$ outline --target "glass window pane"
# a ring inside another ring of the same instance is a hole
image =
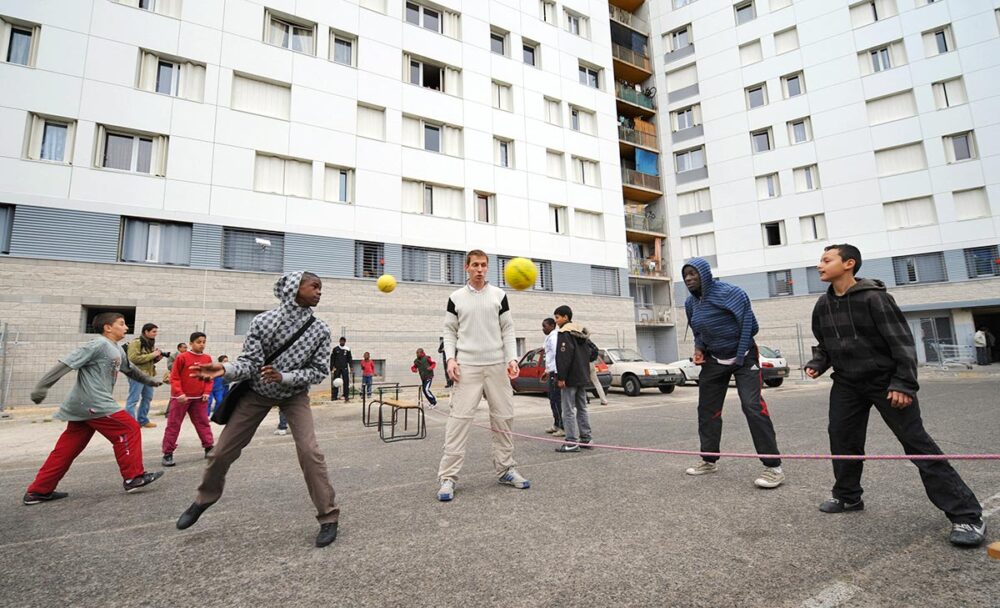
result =
[[[63,161],[65,156],[65,149],[67,129],[67,125],[55,123],[46,122],[44,127],[42,143],[40,154],[40,159],[55,161]]]
[[[500,142],[499,146],[500,148],[500,165],[504,167],[509,167],[509,144],[506,142]]]
[[[413,24],[419,25],[419,13],[420,11],[419,6],[411,2],[406,2],[406,21]]]
[[[971,158],[971,149],[968,135],[960,135],[952,138],[956,160],[963,160]]]
[[[944,31],[940,31],[935,33],[937,48],[939,53],[944,53],[948,52],[948,49],[946,37]]]
[[[792,76],[787,81],[787,85],[788,93],[790,97],[800,95],[801,91],[800,80],[798,76]]]
[[[335,40],[334,61],[342,64],[349,65],[353,65],[352,55],[353,45],[352,41],[344,39],[336,38]]]
[[[7,57],[7,62],[23,65],[28,65],[30,53],[32,32],[29,30],[24,30],[17,28],[12,28],[11,30],[9,47]]]
[[[277,20],[272,19],[271,23],[270,38],[270,43],[276,45],[286,48],[289,48],[289,30],[290,26]]]
[[[418,85],[421,83],[421,79],[422,67],[420,62],[415,61],[411,61],[410,66],[410,83]]]
[[[762,87],[757,87],[749,90],[748,95],[749,93],[750,107],[755,108],[764,105],[764,91]]]
[[[308,53],[313,53],[312,40],[313,32],[311,28],[293,27],[294,35],[292,45],[292,50]]]
[[[136,171],[144,173],[151,173],[152,148],[152,140],[147,138],[138,138],[138,151]]]
[[[504,36],[492,32],[491,37],[491,51],[494,53],[504,55]]]
[[[104,167],[122,170],[131,170],[132,149],[133,139],[131,136],[124,136],[109,133],[106,138],[103,165]]]
[[[424,205],[423,212],[426,214],[433,214],[433,188],[430,186],[425,186],[424,191]]]
[[[535,64],[535,49],[528,45],[524,45],[523,50],[523,59],[526,64],[534,66]]]
[[[424,130],[424,149],[431,151],[440,152],[440,130],[437,126],[425,125]]]
[[[806,131],[804,122],[798,122],[793,124],[794,139],[796,143],[800,143],[806,141]]]
[[[438,12],[430,9],[424,8],[424,19],[423,26],[427,29],[437,32],[441,31],[440,23],[441,25],[440,15]]]
[[[172,94],[173,88],[174,65],[171,62],[159,61],[158,66],[156,88],[156,92],[169,95]]]
[[[339,173],[339,200],[345,203],[348,199],[348,175],[347,171],[341,170]]]

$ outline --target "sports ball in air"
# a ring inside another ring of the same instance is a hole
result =
[[[338,377],[333,380],[333,386],[337,388],[342,388],[343,384],[343,379]]]
[[[504,271],[504,277],[507,285],[517,290],[524,290],[533,286],[538,276],[538,271],[536,266],[531,260],[521,257],[515,257],[506,264]]]
[[[391,274],[382,274],[377,281],[377,288],[384,293],[391,293],[396,287],[396,280]]]

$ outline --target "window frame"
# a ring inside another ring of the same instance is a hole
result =
[[[481,191],[474,191],[474,221],[478,223],[496,225],[497,223],[496,197],[495,193],[489,193]],[[480,203],[485,202],[486,219],[482,218]]]
[[[356,36],[338,31],[330,28],[330,37],[329,61],[341,65],[349,67],[357,67],[357,52],[358,38]],[[338,43],[346,43],[350,45],[350,61],[346,62],[340,61],[336,58],[337,56]]]
[[[317,43],[316,39],[318,27],[316,23],[300,20],[292,16],[265,8],[265,43],[272,46],[315,57],[317,53]],[[296,30],[308,30],[310,34],[311,47],[308,51],[295,49]],[[273,27],[275,23],[286,26],[287,46],[272,42]]]
[[[787,122],[789,137],[789,143],[792,145],[797,145],[809,142],[813,140],[810,117],[806,116],[798,119],[794,119]],[[803,138],[800,141],[797,137],[797,126],[801,126]]]
[[[578,75],[579,83],[585,87],[598,90],[602,90],[601,85],[601,75],[604,69],[595,67],[586,64],[580,63],[578,65]],[[592,79],[594,84],[590,84]]]
[[[550,234],[565,235],[569,235],[568,216],[568,207],[561,205],[549,204],[549,219],[548,226]]]
[[[338,165],[328,164],[324,164],[324,200],[329,202],[349,204],[353,204],[354,176],[354,169]],[[336,171],[338,179],[337,188],[338,198],[342,193],[344,198],[332,199],[327,194],[329,191],[327,180],[328,174],[330,170]]]
[[[804,83],[804,72],[798,71],[781,77],[783,94],[785,99],[788,99],[799,96],[807,92]],[[792,96],[789,84],[793,79],[797,82],[799,92]]]
[[[158,153],[157,148],[159,136],[155,136],[128,131],[123,129],[109,128],[105,127],[103,134],[103,141],[99,142],[101,154],[98,159],[100,163],[98,167],[107,170],[155,176],[154,167]],[[130,167],[126,169],[106,165],[108,158],[108,141],[111,136],[131,139],[130,150]],[[149,141],[150,147],[150,160],[149,171],[142,171],[138,169],[140,147],[137,142]],[[99,138],[102,133],[98,133]]]
[[[705,147],[703,145],[696,147],[674,152],[674,164],[675,174],[684,173],[697,170],[707,166],[707,161]],[[702,164],[696,167],[690,159],[688,162],[688,168],[681,170],[679,162],[681,158],[693,159],[696,152],[701,152],[701,160]]]
[[[766,127],[766,128],[755,130],[750,132],[753,154],[761,154],[775,149],[775,144],[773,135],[773,131],[771,127]],[[761,150],[758,146],[759,142],[758,138],[763,135],[766,139],[766,148]]]
[[[505,57],[509,57],[510,45],[510,37],[509,32],[504,31],[497,28],[491,27],[490,30],[490,52],[493,54]],[[495,45],[498,41],[500,45],[500,53],[496,50]]]
[[[11,65],[17,65],[30,68],[36,67],[41,25],[0,15],[0,32],[7,30],[4,42],[5,46],[0,52],[2,52],[2,62]],[[27,34],[28,41],[24,63],[11,60],[14,47],[15,31]]]
[[[755,20],[758,17],[754,0],[744,0],[733,5],[735,23],[737,27]],[[750,16],[741,21],[741,11],[750,8]]]
[[[404,3],[403,12],[403,21],[412,25],[443,35],[444,19],[444,11],[436,8],[426,6],[422,4],[408,0]],[[435,13],[437,16],[437,28],[427,26],[427,12]],[[416,22],[409,20],[409,10],[411,5],[418,8]]]
[[[533,67],[540,68],[540,43],[529,40],[522,37],[522,60],[524,64]],[[526,56],[530,48],[532,61],[528,62]]]
[[[979,158],[973,130],[962,132],[944,136],[946,143],[946,157],[948,164],[954,164],[978,159]],[[966,148],[969,155],[963,158],[959,158],[955,145],[958,138],[964,138],[966,141]]]
[[[784,219],[767,222],[762,222],[761,226],[763,243],[765,248],[774,248],[788,245],[786,228]],[[778,239],[778,243],[771,243],[769,238],[772,227]]]
[[[745,87],[745,93],[747,106],[747,110],[751,110],[768,105],[769,98],[766,81]],[[753,93],[759,90],[761,94],[761,103],[757,105],[753,105]]]

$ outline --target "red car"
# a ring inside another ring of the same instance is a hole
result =
[[[547,383],[543,383],[540,379],[545,370],[544,349],[540,348],[526,352],[518,363],[521,372],[518,377],[510,381],[515,393],[547,393]],[[611,384],[612,378],[609,368],[602,360],[599,359],[595,362],[599,380],[606,393]],[[592,387],[589,391],[596,396],[596,391]]]

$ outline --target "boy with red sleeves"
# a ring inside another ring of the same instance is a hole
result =
[[[200,438],[207,457],[214,445],[214,439],[209,422],[206,405],[213,388],[213,380],[204,380],[191,375],[191,365],[204,365],[212,363],[211,355],[205,354],[206,335],[201,332],[193,332],[189,340],[189,349],[178,356],[171,367],[171,399],[168,408],[168,420],[162,444],[162,466],[174,466],[173,453],[177,446],[177,440],[185,415],[189,416]]]

